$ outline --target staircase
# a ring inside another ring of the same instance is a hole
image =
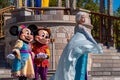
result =
[[[3,48],[5,48],[3,43],[0,43],[0,68],[5,68],[6,66],[6,64],[4,52],[5,49]]]
[[[105,46],[102,45],[104,53],[102,54],[89,54],[88,63],[88,80],[120,80],[120,54],[115,48],[111,47],[109,49]],[[11,78],[10,73],[10,69],[0,69],[0,80],[18,80],[16,79]],[[49,80],[51,76],[55,73],[55,70],[53,70],[49,69],[48,72],[47,79]]]
[[[3,29],[4,24],[3,26],[4,22],[4,17],[3,19],[4,13],[9,13],[16,8],[14,7],[16,6],[10,6],[8,7],[7,7],[0,9],[0,38],[4,38],[5,37]]]
[[[48,70],[47,80],[49,80],[51,76],[53,76],[54,75],[56,70],[54,70],[50,69],[52,70]]]
[[[0,70],[0,80],[18,80],[13,78],[12,79],[10,69],[6,69],[2,68]]]
[[[115,48],[111,47],[108,49],[107,47],[103,46],[102,46],[103,48],[103,52],[105,53],[101,54],[91,54],[89,55],[88,66],[88,80],[120,80],[120,53],[118,52],[117,51]]]
[[[11,70],[9,69],[0,69],[0,80],[19,80],[16,78],[12,78],[11,75]],[[55,73],[55,70],[53,70],[49,69],[48,71],[47,80],[49,80],[51,76]]]

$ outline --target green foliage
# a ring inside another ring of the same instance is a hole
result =
[[[117,10],[116,12],[115,10],[115,16],[120,17],[120,5]]]
[[[95,15],[91,15],[91,22],[93,26],[92,33],[93,37],[96,39],[98,39],[100,35],[99,34],[100,30],[99,27],[98,23],[99,24],[100,17]]]
[[[98,11],[98,6],[97,8],[96,4],[92,3],[89,4],[88,2],[87,4],[85,4],[84,8],[91,11]]]
[[[77,7],[82,8],[83,8],[84,4],[85,1],[83,0],[77,0]]]
[[[57,6],[57,0],[49,0],[49,3],[50,7],[54,7]]]
[[[65,6],[65,0],[62,0],[62,6]]]
[[[114,36],[116,48],[119,48],[120,50],[120,19],[117,19],[113,21],[114,34]],[[120,14],[120,13],[119,12],[119,14]]]
[[[50,7],[56,7],[57,5],[57,0],[49,0],[49,3]],[[65,6],[65,0],[62,0],[62,6]]]
[[[5,0],[4,2],[4,0],[0,0],[0,8],[4,8],[8,6],[9,6],[10,3],[9,0]]]
[[[77,0],[77,7],[86,9],[92,11],[99,12],[99,7],[98,0],[94,1],[95,0]]]

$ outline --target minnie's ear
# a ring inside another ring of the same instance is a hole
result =
[[[17,36],[18,34],[18,26],[14,26],[16,25],[12,26],[11,26],[9,30],[10,34],[14,36]]]
[[[33,25],[29,25],[28,28],[32,31],[30,32],[34,32],[38,29],[36,25],[32,24]]]

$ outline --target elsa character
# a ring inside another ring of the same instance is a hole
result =
[[[77,24],[75,28],[75,33],[69,42],[64,49],[59,61],[58,66],[56,70],[56,73],[49,79],[52,80],[87,80],[87,65],[88,55],[89,53],[93,53],[98,54],[103,53],[102,50],[102,49],[93,38],[91,34],[92,25],[91,24],[89,14],[84,12],[78,12],[76,15],[76,22]]]

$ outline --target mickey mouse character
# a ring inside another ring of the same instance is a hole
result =
[[[19,79],[20,80],[27,80],[27,78],[34,78],[34,68],[32,59],[34,56],[33,52],[31,50],[31,43],[33,40],[33,34],[32,36],[33,29],[34,31],[37,27],[31,25],[27,27],[25,25],[22,25],[18,26],[12,26],[9,31],[11,34],[11,35],[16,36],[18,36],[18,40],[16,42],[14,47],[12,51],[12,55],[13,53],[15,57],[13,63],[11,72],[13,77],[18,77]]]
[[[50,41],[50,36],[51,32],[50,34],[50,29],[42,28],[43,29],[38,29],[34,34],[34,38],[35,42],[33,43],[33,47],[32,51],[34,52],[35,56],[34,62],[35,66],[35,79],[33,80],[38,80],[40,74],[41,77],[41,80],[47,80],[46,75],[47,77],[48,68],[49,64],[48,60],[50,56],[50,51],[48,45]]]

